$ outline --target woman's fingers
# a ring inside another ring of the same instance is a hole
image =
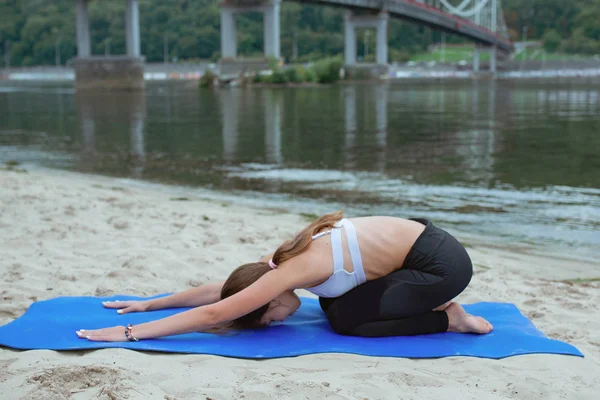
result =
[[[95,330],[87,330],[83,329],[76,331],[77,336],[83,339],[86,339],[90,341],[103,341],[107,342],[124,341],[128,341],[124,333],[125,329],[126,328],[119,326],[115,327]]]
[[[138,311],[133,307],[135,306],[128,306],[130,307],[125,307],[127,308],[117,310],[117,313],[120,314],[125,314],[131,312],[133,312]]]
[[[89,339],[95,336],[98,337],[96,336],[100,335],[102,330],[88,330],[83,329],[76,331],[76,333],[80,338],[84,338]]]
[[[122,301],[117,300],[113,301],[108,301],[102,302],[103,306],[106,308],[122,308],[129,307],[132,303],[132,301]]]
[[[136,312],[141,311],[140,302],[136,301],[122,301],[116,300],[114,301],[107,301],[102,303],[105,308],[117,309],[117,314],[124,314],[132,312]]]

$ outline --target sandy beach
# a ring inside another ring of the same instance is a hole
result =
[[[202,355],[159,354],[117,349],[72,352],[0,350],[0,399],[357,399],[596,399],[600,390],[600,282],[588,279],[600,276],[599,261],[583,261],[552,254],[542,255],[502,248],[481,240],[467,246],[476,267],[472,283],[458,299],[462,304],[483,301],[513,302],[546,335],[576,345],[586,358],[552,355],[533,355],[494,360],[463,357],[423,360],[371,357],[342,354],[324,354],[258,361]],[[32,169],[24,172],[0,170],[0,324],[5,324],[22,315],[34,301],[64,296],[129,294],[143,296],[182,290],[199,284],[225,278],[233,267],[270,252],[307,222],[303,216],[284,210],[250,208],[232,201],[220,201],[196,189],[191,195],[170,186],[136,184],[128,180],[49,170]]]

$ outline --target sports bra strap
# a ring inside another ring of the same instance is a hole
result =
[[[331,233],[333,231],[331,230],[327,230],[329,231],[324,231],[312,236],[312,240],[315,240],[321,237]]]
[[[362,283],[366,281],[366,277],[365,275],[356,232],[354,225],[348,220],[344,218],[336,223],[333,229],[321,232],[313,236],[312,239],[315,240],[326,235],[331,234],[334,268],[334,272],[337,271],[342,270],[344,266],[342,241],[341,228],[344,227],[346,231],[347,242],[351,257],[354,271],[359,282]]]
[[[349,250],[351,257],[354,271],[358,280],[361,284],[366,281],[366,277],[363,266],[362,261],[356,230],[352,222],[346,219],[342,220],[346,233],[347,241]]]
[[[335,274],[335,272],[344,268],[343,251],[342,242],[341,229],[333,229],[331,233],[332,246],[334,267],[333,270]]]

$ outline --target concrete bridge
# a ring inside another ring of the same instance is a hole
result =
[[[468,38],[476,43],[473,69],[479,72],[479,55],[481,51],[490,51],[490,71],[496,72],[497,49],[503,52],[511,52],[513,47],[509,38],[501,7],[501,0],[463,0],[456,6],[448,0],[289,0],[299,2],[303,4],[312,3],[338,7],[347,9],[344,20],[345,47],[344,56],[346,68],[356,66],[356,28],[375,28],[377,41],[376,64],[383,66],[388,65],[388,21],[390,17],[403,19]],[[223,60],[235,60],[237,56],[235,13],[251,11],[262,11],[264,15],[264,52],[266,57],[280,59],[280,39],[279,16],[281,0],[224,0],[220,2],[221,12],[221,47]]]
[[[497,51],[512,52],[512,44],[509,38],[501,7],[501,0],[460,0],[460,4],[453,4],[459,0],[288,0],[304,4],[311,3],[345,8],[344,26],[345,44],[344,56],[346,68],[357,67],[357,45],[356,28],[375,28],[377,41],[376,64],[384,68],[388,65],[388,18],[399,18],[465,37],[475,42],[474,70],[479,72],[479,55],[481,51],[490,51],[490,72],[496,72]],[[77,88],[110,87],[143,88],[143,71],[144,59],[140,51],[139,11],[137,0],[126,0],[126,32],[127,54],[119,57],[99,57],[91,55],[87,7],[89,0],[75,0],[78,56],[74,62]],[[222,0],[219,4],[221,11],[221,37],[222,71],[229,65],[238,66],[235,14],[250,11],[261,11],[264,15],[264,49],[265,59],[280,59],[280,8],[282,0]],[[244,66],[246,70],[265,68],[267,61]]]

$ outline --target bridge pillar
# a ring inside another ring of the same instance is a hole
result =
[[[231,88],[233,89],[219,91],[219,97],[221,105],[221,111],[223,116],[222,120],[223,152],[223,159],[228,162],[235,161],[237,157],[239,137],[238,126],[238,122],[240,95],[239,89]]]
[[[378,15],[376,28],[377,36],[377,43],[376,60],[377,64],[382,65],[388,65],[388,24],[389,16],[387,12],[383,12]]]
[[[227,59],[235,59],[237,55],[236,26],[235,19],[235,14],[248,11],[262,11],[264,16],[264,53],[266,57],[279,59],[281,57],[280,48],[280,8],[281,0],[270,0],[261,2],[257,1],[257,5],[239,5],[234,1],[220,3],[221,23],[221,50],[222,58]]]
[[[275,164],[281,164],[283,160],[282,153],[281,136],[282,98],[282,93],[277,90],[270,90],[265,92],[264,100],[265,122],[266,126],[265,135],[265,159],[268,163]]]
[[[280,59],[280,0],[273,0],[270,5],[265,6],[263,11],[264,17],[264,52],[266,57],[272,57],[276,59]]]
[[[347,11],[344,18],[345,42],[344,54],[345,56],[345,65],[352,66],[356,64],[356,54],[357,50],[356,45],[356,34],[355,27],[352,21],[352,11]]]
[[[384,84],[378,84],[374,87],[370,86],[365,91],[357,92],[357,86],[353,85],[348,85],[343,89],[345,121],[345,133],[343,145],[344,167],[350,169],[355,167],[357,162],[357,156],[362,148],[357,141],[358,124],[357,102],[359,99],[365,108],[364,112],[368,114],[372,114],[374,104],[375,112],[375,125],[376,129],[375,138],[376,148],[373,160],[373,166],[377,171],[385,171],[388,128],[388,117],[387,113],[388,105],[388,86]],[[371,126],[364,126],[365,129],[370,130]],[[369,121],[373,119],[365,117],[365,121]]]
[[[374,15],[356,15],[350,10],[346,12],[344,20],[345,36],[345,65],[350,66],[356,65],[356,29],[361,28],[375,28],[377,41],[376,62],[379,65],[387,65],[388,61],[388,26],[389,14],[384,11]]]
[[[89,57],[91,54],[91,50],[89,30],[89,22],[87,4],[88,0],[76,0],[76,29],[77,51],[78,57]]]
[[[490,72],[495,73],[496,73],[497,69],[497,49],[495,46],[491,46],[493,47],[490,47]]]
[[[234,9],[221,7],[220,16],[221,14],[221,56],[224,58],[236,58],[237,54],[237,41],[236,36],[237,36],[234,12]]]
[[[497,49],[494,45],[486,48],[482,50],[489,52],[490,57],[489,66],[489,70],[492,74],[497,72]],[[480,44],[476,44],[473,54],[473,73],[480,73],[480,56],[482,49]]]
[[[140,57],[141,54],[140,47],[139,13],[138,0],[127,0],[125,21],[126,29],[126,39],[127,55],[131,57]]]
[[[144,88],[144,59],[141,55],[140,43],[138,0],[127,0],[125,21],[126,31],[127,56],[92,56],[90,41],[88,11],[87,7],[89,0],[75,0],[76,12],[76,29],[78,56],[74,59],[75,81],[77,90],[84,89],[123,89],[127,90]]]

